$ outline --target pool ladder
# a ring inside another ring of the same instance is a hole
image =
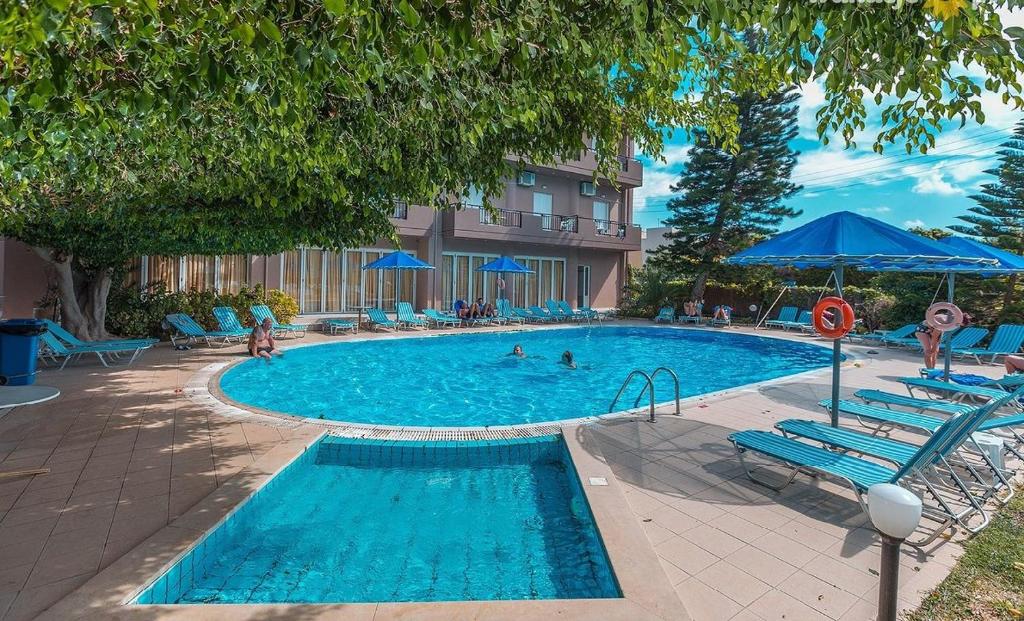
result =
[[[672,377],[674,384],[675,406],[675,412],[677,416],[681,415],[680,406],[680,385],[678,376],[671,368],[659,367],[649,374],[640,369],[634,369],[629,373],[609,407],[609,413],[613,412],[616,404],[631,381],[638,375],[644,378],[645,382],[644,387],[635,400],[633,408],[637,408],[644,394],[649,392],[649,422],[655,423],[654,380],[659,373],[663,371],[668,373]]]

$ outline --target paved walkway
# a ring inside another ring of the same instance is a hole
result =
[[[197,370],[212,362],[243,356],[239,346],[178,352],[161,345],[130,368],[105,369],[86,362],[64,371],[44,371],[37,381],[61,388],[61,398],[45,404],[17,409],[0,420],[0,471],[41,467],[52,468],[48,476],[0,481],[0,619],[15,621],[33,618],[179,515],[275,445],[289,439],[315,436],[321,429],[303,425],[291,429],[222,417],[185,398],[181,389]],[[598,449],[625,487],[631,507],[663,562],[664,569],[694,620],[873,619],[879,544],[848,490],[804,477],[780,495],[746,480],[725,437],[734,429],[769,428],[774,421],[794,416],[825,420],[817,401],[828,396],[828,372],[688,404],[680,418],[663,413],[654,425],[626,418],[604,422],[597,428]],[[914,607],[924,593],[943,578],[962,548],[942,539],[925,554],[905,553],[900,596],[905,607]],[[877,355],[866,355],[863,347],[849,348],[862,358],[844,370],[845,393],[871,386],[894,388],[893,377],[915,373],[919,361],[907,354],[883,350]],[[304,340],[342,339],[311,334]]]

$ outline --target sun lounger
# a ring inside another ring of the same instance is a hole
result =
[[[660,309],[659,312],[653,319],[656,323],[666,321],[664,322],[673,323],[674,321],[674,315],[675,311],[673,307],[669,306],[665,306]]]
[[[114,339],[99,341],[82,341],[66,330],[59,324],[51,320],[44,319],[45,324],[47,325],[48,331],[72,348],[77,347],[85,347],[103,344],[113,346],[120,346],[153,345],[159,342],[159,339],[150,338],[132,339]]]
[[[963,357],[972,356],[979,364],[983,364],[982,357],[989,357],[988,361],[994,363],[997,357],[1019,353],[1024,342],[1024,325],[1004,324],[998,327],[989,345],[983,348],[974,347],[974,344],[965,346],[955,346],[952,351],[954,355]]]
[[[496,309],[499,317],[503,319],[507,323],[526,324],[527,319],[514,313],[511,307],[508,299],[499,299],[496,303]]]
[[[381,328],[390,329],[396,329],[400,327],[399,323],[388,318],[384,311],[378,308],[370,308],[366,310],[368,318],[374,330]]]
[[[350,331],[354,333],[356,332],[356,327],[355,322],[346,319],[336,318],[324,318],[319,321],[325,330],[329,330],[332,335],[336,335],[340,331]]]
[[[556,321],[575,320],[576,318],[572,312],[567,313],[558,305],[556,301],[552,299],[549,299],[544,302],[548,312]]]
[[[214,307],[213,314],[222,332],[229,332],[241,336],[248,337],[252,330],[251,328],[245,328],[239,320],[233,308],[221,306],[223,307]]]
[[[570,304],[566,300],[557,301],[557,305],[563,313],[571,317],[573,320],[580,321],[584,320],[589,321],[596,319],[600,321],[600,317],[599,314],[591,309],[587,309],[581,308],[577,310],[573,310]]]
[[[428,327],[428,322],[416,316],[410,303],[406,302],[398,302],[396,305],[397,319],[399,324],[409,327]]]
[[[931,411],[951,415],[976,407],[968,404],[960,403],[955,403],[937,399],[923,399],[905,395],[877,390],[864,389],[858,391],[853,394],[869,404],[879,403],[886,407],[895,406],[905,407],[921,413]]]
[[[799,330],[803,327],[808,326],[812,326],[812,315],[811,311],[802,311],[799,315],[796,321],[783,322],[779,322],[779,325],[786,331],[793,329]]]
[[[911,337],[916,329],[917,324],[908,324],[893,330],[879,331],[863,334],[852,334],[848,335],[851,340],[858,339],[864,342],[868,342],[886,345],[886,341],[892,339],[898,340]]]
[[[272,328],[277,335],[281,335],[286,334],[304,337],[308,326],[295,324],[282,324],[278,322],[269,307],[265,305],[254,305],[250,307],[250,313],[257,323],[261,323],[266,318],[271,319],[272,324]]]
[[[726,305],[721,307],[718,306],[714,307],[712,316],[708,321],[708,326],[719,327],[731,326],[731,318],[732,308]],[[725,318],[718,318],[714,316],[718,312],[719,308],[724,309]]]
[[[939,506],[926,505],[923,516],[939,523],[923,540],[908,542],[916,546],[926,545],[951,527],[958,524],[973,532],[987,524],[988,516],[972,494],[964,492],[969,505],[962,509],[952,508],[926,474],[934,467],[945,464],[948,456],[960,447],[977,428],[988,414],[1003,404],[1004,400],[997,400],[987,407],[957,414],[947,420],[898,468],[888,467],[867,459],[847,455],[772,433],[758,430],[736,432],[729,436],[742,466],[751,480],[777,490],[783,489],[802,471],[809,471],[817,475],[837,478],[849,485],[857,497],[863,510],[867,512],[864,496],[870,486],[881,482],[906,486],[922,485]],[[775,484],[754,475],[755,469],[745,459],[746,453],[756,453],[780,463],[791,470],[781,484]],[[968,519],[981,515],[982,525],[968,525]],[[1013,397],[1008,394],[1004,401],[1008,401]]]
[[[223,330],[209,331],[205,329],[189,315],[180,313],[166,315],[165,319],[171,328],[170,335],[172,345],[178,346],[182,340],[184,344],[197,343],[201,340],[210,346],[219,339],[222,346],[231,341],[241,342],[248,337],[251,331]]]
[[[70,347],[66,345],[50,332],[44,332],[40,337],[42,347],[40,351],[41,356],[48,357],[54,361],[62,357],[61,370],[72,360],[87,354],[95,354],[103,366],[108,367],[109,363],[120,354],[132,354],[127,363],[129,365],[137,359],[143,351],[152,347],[153,343],[95,343],[74,347]]]
[[[448,326],[457,327],[461,324],[461,320],[459,318],[452,316],[443,314],[436,310],[432,309],[423,309],[422,314],[426,316],[429,321],[433,323],[436,327],[443,328]]]
[[[794,322],[797,318],[799,311],[798,307],[791,306],[787,306],[780,309],[779,313],[776,319],[772,319],[764,321],[764,327],[769,328],[775,327],[782,328],[787,323]]]
[[[945,395],[952,400],[957,401],[968,398],[988,400],[1001,398],[1008,393],[999,389],[977,386],[964,385],[939,380],[914,377],[902,377],[897,380],[905,385],[909,393],[913,396],[915,389],[921,389],[933,397],[937,393]]]
[[[557,321],[558,318],[550,314],[540,307],[536,305],[532,305],[527,308],[528,312],[533,316],[543,320],[552,321]]]

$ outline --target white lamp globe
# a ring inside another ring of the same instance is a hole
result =
[[[893,484],[877,484],[870,487],[867,494],[868,510],[870,518],[873,524],[881,533],[897,539],[906,539],[915,531],[920,521],[922,510],[921,500],[909,490]]]
[[[755,312],[757,309],[757,305],[753,304],[752,303],[749,307],[750,312]]]

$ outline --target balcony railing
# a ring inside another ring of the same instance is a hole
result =
[[[601,236],[610,236],[622,239],[626,237],[627,230],[630,225],[609,220],[594,219],[595,234]]]
[[[579,233],[579,216],[573,216],[553,215],[547,214],[540,214],[541,222],[541,228],[545,230],[566,232]]]
[[[396,219],[401,219],[403,220],[408,219],[408,203],[401,201],[395,201],[392,213],[390,217]]]
[[[522,212],[514,210],[501,209],[489,210],[479,207],[474,206],[479,210],[479,222],[483,224],[497,226],[522,228]]]

